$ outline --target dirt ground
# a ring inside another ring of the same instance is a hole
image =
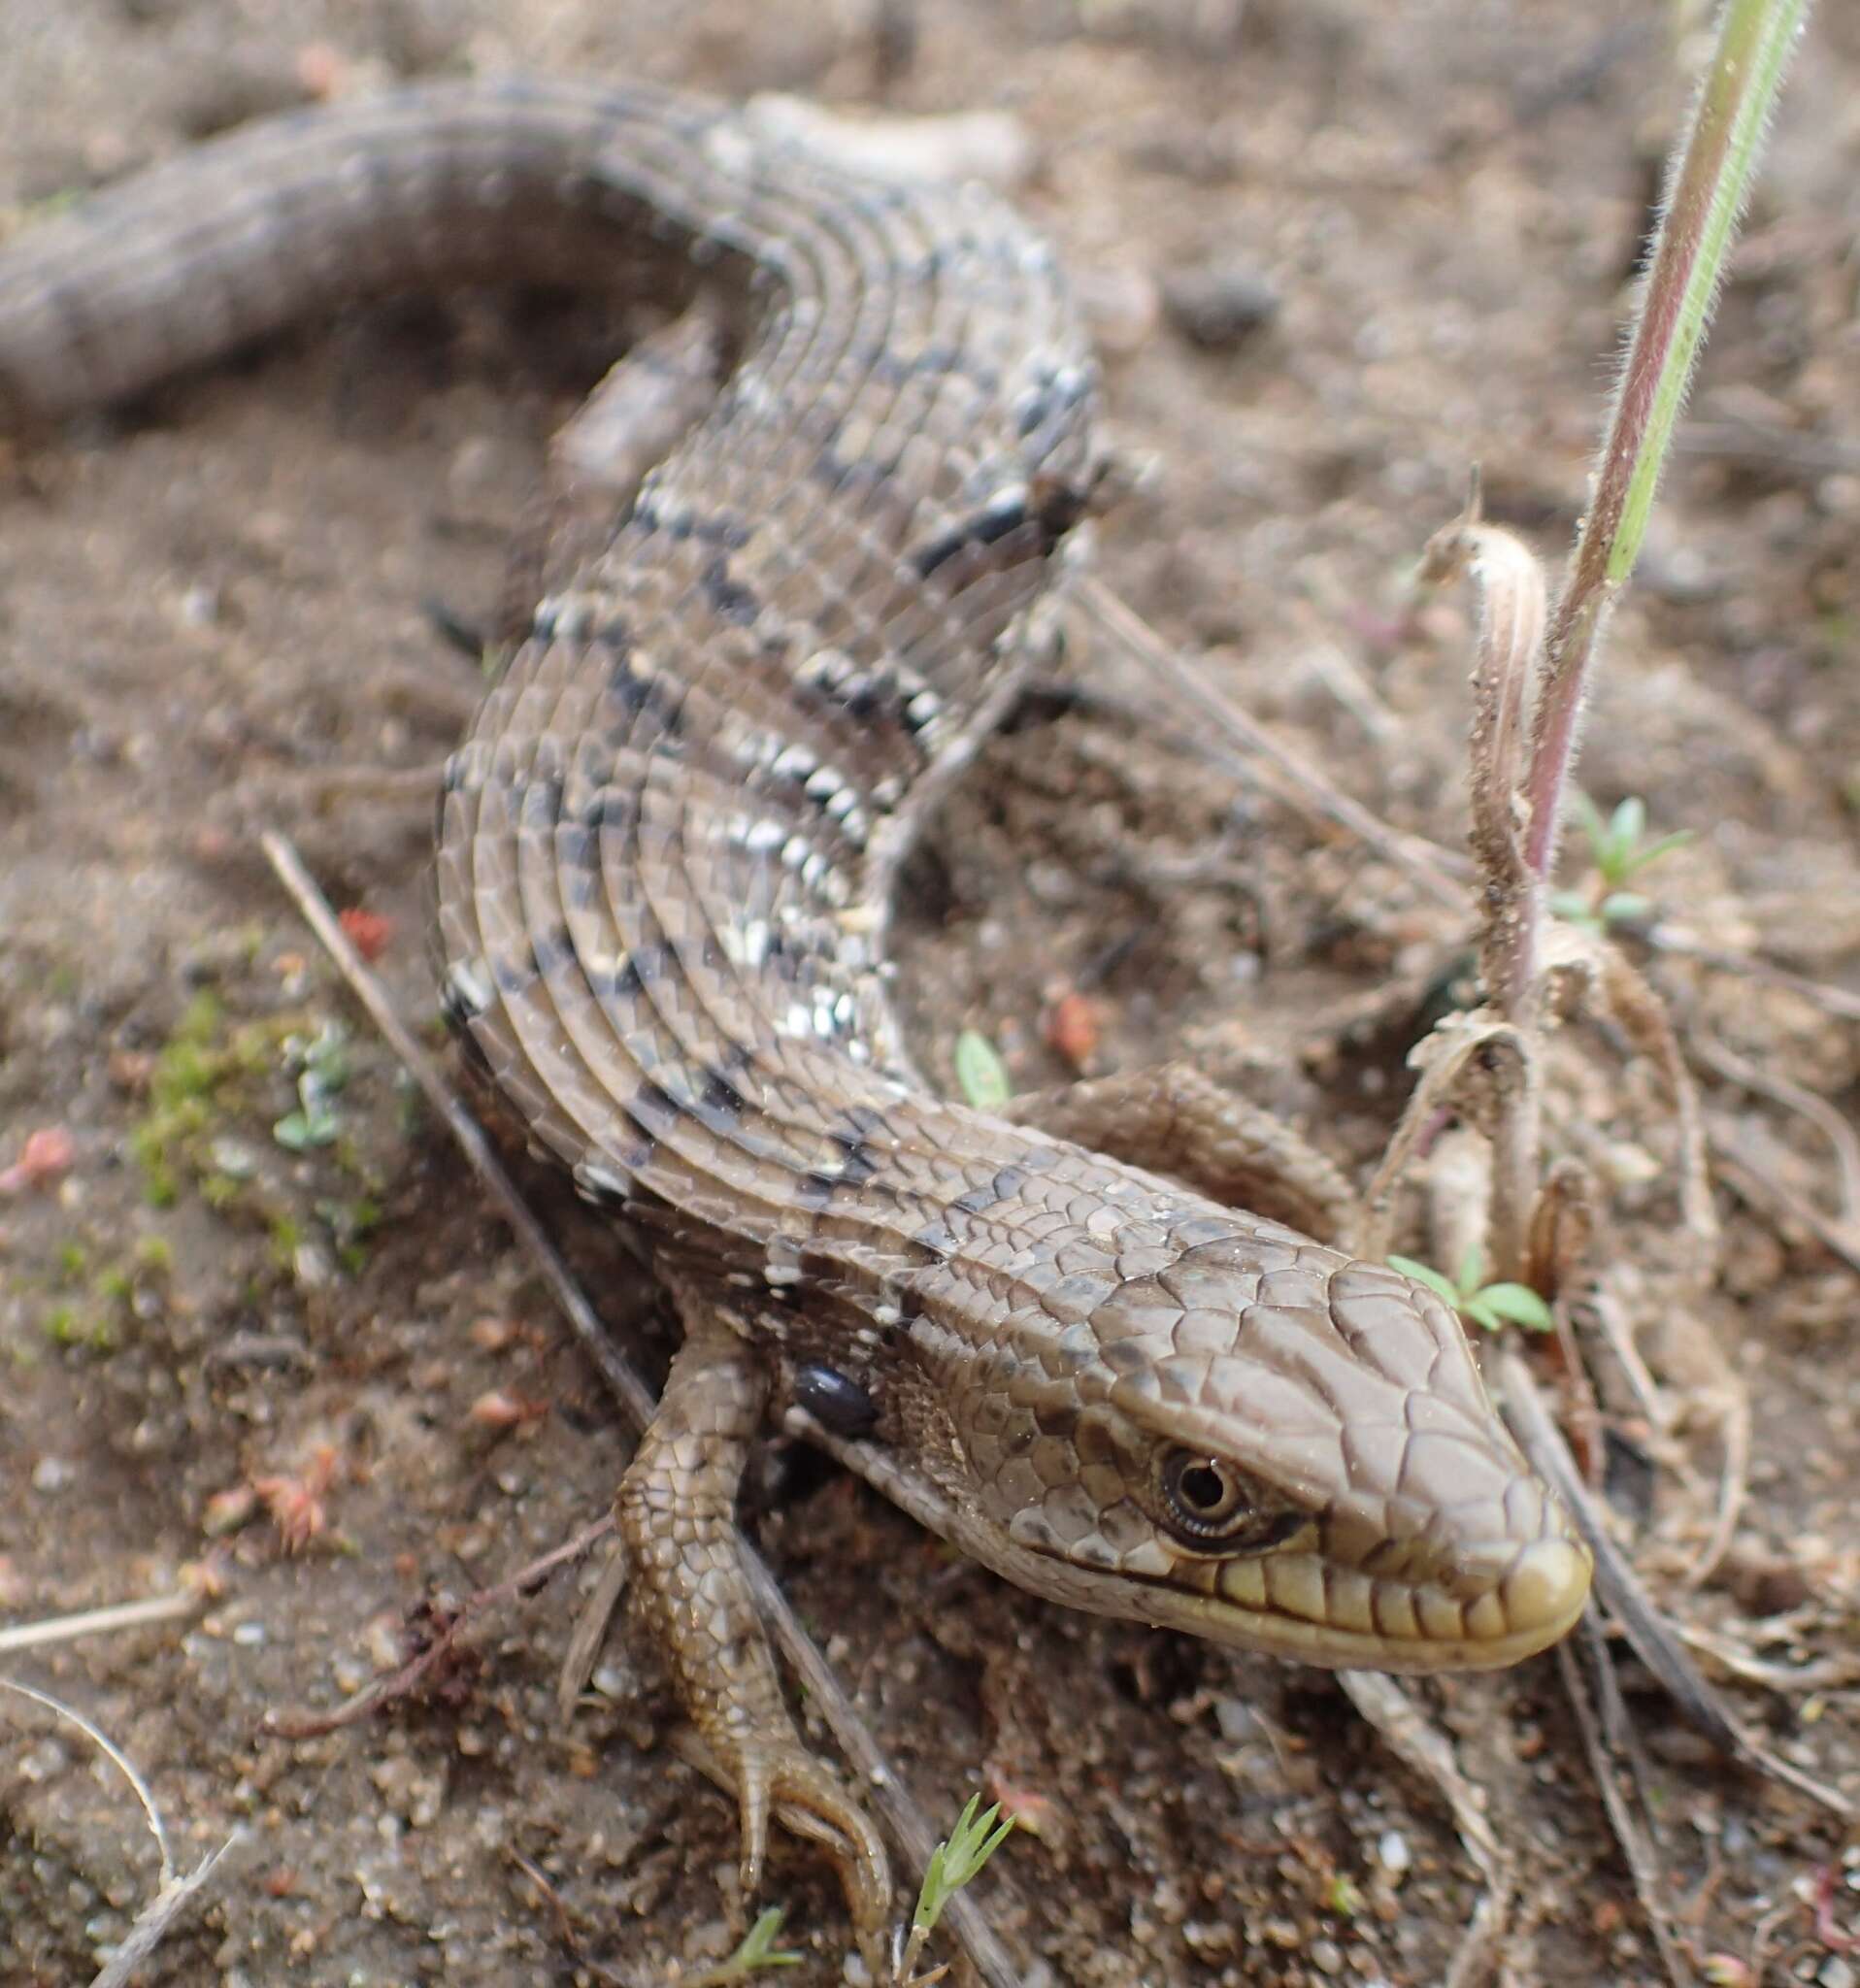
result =
[[[630,1447],[625,1429],[452,1149],[410,1096],[255,853],[250,824],[282,813],[337,904],[381,916],[382,970],[410,1016],[434,1013],[423,941],[429,806],[364,796],[316,812],[292,782],[330,768],[432,766],[450,744],[476,679],[439,625],[482,623],[546,435],[643,319],[639,309],[475,298],[358,313],[0,463],[0,1170],[68,1133],[72,1163],[0,1198],[0,1624],[201,1587],[191,1619],[21,1651],[3,1673],[81,1709],[145,1774],[183,1870],[242,1829],[228,1864],[141,1975],[147,1983],[670,1982],[728,1950],[735,1815],[668,1750],[667,1702],[630,1637],[617,1636],[572,1728],[551,1715],[573,1578],[495,1616],[442,1693],[355,1729],[294,1743],[260,1734],[268,1708],[333,1702],[404,1654],[409,1614],[498,1580],[602,1511]],[[1230,692],[1386,820],[1451,845],[1463,836],[1466,607],[1409,596],[1412,561],[1481,462],[1490,512],[1556,558],[1570,540],[1657,153],[1684,100],[1687,53],[1655,0],[1031,0],[886,9],[731,0],[0,0],[0,224],[258,111],[400,76],[518,65],[927,110],[1011,110],[1042,152],[1022,200],[1060,244],[1094,315],[1118,439],[1149,470],[1101,534],[1100,571]],[[1860,16],[1830,4],[1812,26],[1640,581],[1616,627],[1580,780],[1693,840],[1645,877],[1670,945],[1625,942],[1671,1001],[1694,1054],[1728,1048],[1775,1093],[1705,1072],[1725,1254],[1711,1296],[1642,1342],[1673,1428],[1604,1400],[1617,1533],[1743,1720],[1791,1762],[1860,1799],[1860,1335],[1834,1153],[1860,1099]],[[1399,1765],[1331,1679],[1043,1605],[962,1564],[853,1481],[771,1442],[750,1518],[789,1593],[935,1821],[981,1788],[1028,1821],[975,1893],[1036,1984],[1437,1983],[1478,1907],[1479,1881],[1433,1787]],[[1398,1110],[1424,982],[1452,958],[1461,928],[1399,871],[1192,748],[1194,726],[1097,638],[993,749],[909,872],[902,976],[920,1052],[947,1078],[959,1027],[989,1033],[1020,1085],[1151,1059],[1221,1026],[1242,1029],[1261,1092],[1363,1169]],[[1676,1940],[1702,1980],[1860,1981],[1860,1852],[1824,1812],[1717,1758],[1628,1660]],[[1548,1658],[1506,1675],[1418,1688],[1517,1868],[1507,1980],[1648,1983],[1665,1977]],[[0,1985],[87,1981],[155,1889],[158,1854],[127,1784],[70,1723],[0,1695]],[[1655,1273],[1676,1224],[1671,1111],[1624,1043],[1596,1031],[1552,1114],[1552,1139],[1604,1179],[1610,1259]],[[780,1843],[767,1883],[807,1983],[858,1977],[831,1871]],[[524,1176],[600,1302],[656,1374],[667,1339],[626,1257],[541,1174]],[[1746,1499],[1728,1552],[1693,1592],[1726,1446],[1710,1408],[1743,1390],[1754,1417]],[[282,1144],[303,1055],[349,1065],[329,1143]]]

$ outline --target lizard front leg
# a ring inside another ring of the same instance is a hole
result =
[[[1346,1236],[1356,1204],[1355,1192],[1342,1171],[1279,1119],[1191,1063],[1179,1061],[1141,1068],[1013,1099],[1001,1114],[1138,1167],[1171,1176],[1225,1205],[1284,1222],[1319,1242],[1339,1242]]]
[[[737,1553],[733,1508],[749,1443],[760,1426],[769,1387],[761,1364],[728,1315],[681,1283],[673,1285],[687,1335],[672,1366],[657,1411],[623,1478],[615,1502],[616,1521],[630,1561],[635,1607],[662,1652],[714,1772],[738,1797],[742,1828],[742,1885],[746,1902],[758,1887],[772,1806],[791,1824],[828,1843],[841,1867],[855,1929],[870,1962],[880,1953],[890,1904],[888,1862],[875,1828],[830,1769],[807,1749],[790,1717]]]

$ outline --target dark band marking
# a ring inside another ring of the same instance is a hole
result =
[[[533,956],[520,963],[501,956],[491,959],[492,976],[500,992],[513,999],[526,993],[533,984],[536,977]]]
[[[837,1175],[815,1170],[812,1170],[796,1176],[796,1198],[805,1207],[815,1213],[830,1206],[834,1193],[840,1182]]]
[[[1018,435],[1023,441],[1045,426],[1060,423],[1075,415],[1091,397],[1095,384],[1089,370],[1072,367],[1062,373],[1044,369],[1032,385],[1016,402],[1016,425]]]
[[[682,1114],[677,1101],[657,1082],[647,1078],[626,1102],[626,1110],[648,1132],[656,1135],[669,1131]]]
[[[533,830],[551,830],[560,815],[563,793],[563,782],[559,775],[546,775],[529,779],[522,789],[519,804],[519,821],[523,828]]]
[[[631,718],[649,717],[667,738],[677,738],[684,728],[681,691],[655,675],[638,671],[633,667],[630,650],[616,657],[608,674],[606,692]]]
[[[531,945],[532,957],[539,975],[548,977],[571,966],[576,958],[574,944],[565,926],[557,925],[548,930],[532,935]]]
[[[911,1238],[912,1242],[921,1248],[934,1260],[940,1262],[947,1261],[958,1253],[959,1240],[940,1218],[929,1223]]]
[[[700,1099],[700,1107],[708,1113],[738,1117],[746,1108],[746,1100],[742,1092],[722,1075],[714,1071],[708,1075]]]
[[[556,823],[555,844],[559,867],[578,873],[597,872],[599,867],[599,847],[596,833],[583,823],[563,819]]]
[[[583,804],[579,816],[581,825],[597,831],[611,829],[620,834],[630,833],[637,824],[638,807],[637,797],[630,791],[613,786],[603,786]]]
[[[629,522],[644,534],[662,533],[677,542],[692,541],[729,550],[741,549],[748,545],[754,533],[744,521],[724,512],[700,517],[687,507],[666,506],[651,495],[641,495]]]
[[[629,957],[610,972],[588,972],[589,985],[597,1000],[604,1007],[634,1004],[643,993],[643,982],[633,960]]]
[[[708,603],[722,618],[735,624],[747,626],[755,620],[760,611],[759,601],[753,590],[734,580],[729,574],[727,558],[720,552],[705,569],[700,581],[701,588]]]
[[[1038,528],[1040,553],[1050,554],[1070,529],[1083,516],[1088,507],[1088,495],[1067,484],[1057,484],[1035,494],[1024,488],[1004,492],[990,500],[972,516],[911,555],[911,564],[921,579],[926,579],[969,548],[994,546],[1029,523]]]

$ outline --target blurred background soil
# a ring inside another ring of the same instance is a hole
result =
[[[204,1585],[193,1619],[19,1653],[4,1671],[81,1708],[145,1773],[184,1869],[242,1827],[232,1861],[143,1973],[148,1983],[666,1982],[727,1951],[735,1814],[667,1750],[668,1706],[632,1638],[614,1636],[592,1703],[564,1733],[550,1715],[574,1578],[496,1615],[439,1694],[356,1729],[296,1743],[260,1736],[267,1708],[333,1701],[406,1652],[408,1617],[499,1579],[603,1510],[630,1440],[476,1186],[351,1009],[254,849],[252,792],[286,818],[338,904],[363,913],[405,1011],[434,1013],[423,939],[430,806],[358,792],[319,811],[293,800],[307,772],[437,763],[476,683],[440,624],[483,625],[548,434],[661,301],[475,297],[357,312],[0,462],[0,1624]],[[1059,243],[1093,316],[1117,437],[1143,475],[1100,535],[1099,571],[1237,698],[1385,819],[1451,845],[1463,835],[1467,606],[1412,596],[1412,562],[1481,463],[1489,513],[1558,558],[1578,516],[1628,281],[1696,50],[1654,0],[1051,0],[770,5],[766,0],[0,0],[0,227],[254,113],[405,77],[515,67],[1019,118],[1040,161],[1018,198]],[[1645,1346],[1675,1426],[1611,1423],[1609,1490],[1627,1543],[1747,1723],[1797,1765],[1860,1795],[1860,1340],[1833,1151],[1860,1095],[1860,17],[1830,4],[1811,26],[1637,586],[1617,620],[1579,777],[1603,809],[1640,795],[1651,829],[1694,838],[1644,878],[1668,937],[1784,970],[1811,987],[1629,941],[1698,1044],[1727,1048],[1782,1098],[1707,1075],[1726,1249],[1711,1297]],[[853,1482],[771,1443],[748,1501],[761,1542],[890,1753],[940,1824],[980,1788],[1026,1822],[976,1893],[1037,1984],[1437,1983],[1478,1905],[1479,1883],[1433,1790],[1398,1766],[1331,1679],[1044,1606],[960,1562]],[[1259,1090],[1358,1169],[1386,1134],[1455,924],[1402,873],[1194,749],[1197,727],[1096,637],[990,751],[908,875],[902,983],[921,1055],[947,1082],[957,1030],[983,1029],[1024,1086],[1237,1039]],[[1860,1859],[1824,1815],[1719,1760],[1630,1667],[1677,1940],[1702,1979],[1854,1985]],[[1648,1983],[1664,1977],[1549,1661],[1420,1690],[1517,1864],[1508,1980]],[[126,1784],[69,1723],[0,1696],[0,1984],[85,1981],[155,1888],[156,1850]],[[1612,1259],[1656,1266],[1675,1223],[1670,1113],[1656,1084],[1604,1033],[1559,1092],[1552,1134],[1605,1180]],[[543,1176],[525,1176],[604,1309],[656,1372],[669,1339],[626,1256]],[[842,1978],[845,1912],[830,1870],[782,1842],[767,1878],[805,1983]],[[1710,1530],[1724,1446],[1710,1409],[1744,1392],[1754,1420],[1746,1503],[1728,1552],[1697,1593],[1680,1576]],[[316,1044],[349,1066],[332,1141],[296,1151],[274,1135]]]

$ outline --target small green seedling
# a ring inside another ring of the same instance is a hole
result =
[[[1324,1907],[1333,1915],[1345,1920],[1355,1920],[1361,1916],[1365,1908],[1365,1900],[1360,1886],[1345,1873],[1336,1872],[1330,1879],[1324,1890]]]
[[[1012,1095],[1012,1086],[1004,1064],[991,1043],[977,1031],[965,1029],[958,1034],[954,1045],[954,1065],[958,1083],[967,1102],[979,1110],[998,1110],[1008,1103]]]
[[[775,1947],[784,1915],[781,1907],[769,1907],[758,1916],[736,1949],[718,1965],[692,1977],[687,1988],[724,1988],[729,1984],[747,1979],[759,1970],[799,1966],[805,1957],[798,1951]]]
[[[895,1970],[892,1980],[906,1988],[919,1988],[943,1975],[941,1967],[922,1978],[913,1975],[914,1964],[951,1898],[978,1875],[1013,1830],[1013,1819],[999,1820],[999,1803],[977,1814],[980,1797],[971,1795],[947,1839],[938,1844],[926,1868],[911,1925],[909,1940]]]
[[[1654,909],[1652,899],[1626,887],[1633,878],[1660,858],[1692,840],[1692,831],[1679,830],[1643,844],[1645,827],[1645,807],[1639,795],[1624,798],[1606,820],[1589,797],[1578,791],[1572,800],[1588,846],[1596,882],[1588,889],[1553,892],[1550,909],[1566,922],[1599,933],[1614,925],[1646,918]]]
[[[330,1022],[310,1042],[298,1037],[289,1038],[284,1045],[287,1061],[301,1065],[298,1080],[299,1109],[279,1120],[273,1128],[276,1141],[290,1150],[300,1152],[333,1143],[342,1130],[332,1100],[348,1084],[349,1073],[346,1031],[340,1023]]]
[[[1392,1255],[1387,1260],[1390,1266],[1432,1289],[1457,1310],[1461,1316],[1488,1332],[1497,1333],[1509,1322],[1530,1331],[1550,1331],[1554,1322],[1548,1306],[1540,1294],[1525,1284],[1508,1281],[1483,1282],[1483,1253],[1476,1244],[1463,1259],[1457,1279],[1451,1279],[1430,1266],[1407,1257]]]

